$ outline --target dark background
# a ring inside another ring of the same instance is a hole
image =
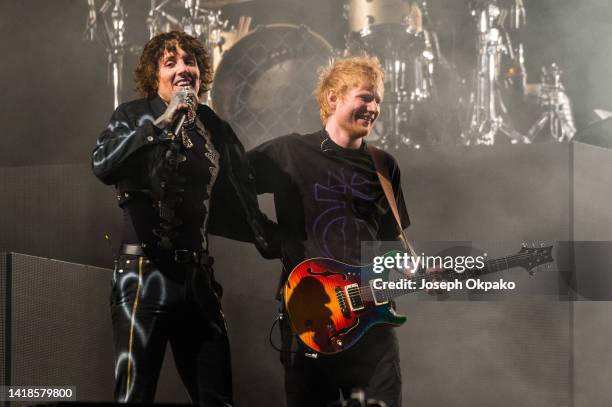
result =
[[[105,125],[112,111],[112,88],[107,81],[107,54],[100,45],[82,40],[87,13],[86,0],[0,0],[0,35],[3,55],[0,73],[2,144],[0,151],[0,166],[60,163],[86,163],[98,133]],[[584,128],[593,118],[590,113],[593,108],[612,109],[612,85],[609,79],[609,67],[612,63],[612,4],[609,0],[525,0],[528,22],[524,34],[529,82],[539,82],[539,70],[542,65],[557,61],[565,72],[564,81],[573,103],[578,129]],[[250,2],[224,7],[224,14],[234,25],[241,14],[253,16],[253,25],[280,22],[306,25],[324,37],[335,47],[342,48],[348,27],[342,16],[342,0],[256,0]],[[458,65],[461,76],[466,76],[476,57],[473,30],[474,24],[467,11],[467,0],[430,0],[431,16],[441,27],[438,31],[443,43],[445,54]],[[146,0],[123,1],[128,16],[126,37],[129,44],[142,46],[147,39],[145,21],[150,2]],[[135,57],[125,58],[123,101],[133,98],[132,72]]]

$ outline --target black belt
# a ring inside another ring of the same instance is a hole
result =
[[[208,266],[212,266],[214,262],[214,258],[208,255],[208,251],[195,251],[191,250],[177,249],[172,252],[174,262],[180,264],[190,264],[194,263]],[[123,244],[120,249],[120,254],[125,255],[143,256],[143,257],[147,256],[141,245],[133,244]]]

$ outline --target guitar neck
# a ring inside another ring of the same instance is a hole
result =
[[[456,280],[463,281],[470,279],[477,278],[484,275],[496,272],[510,269],[521,266],[525,263],[527,257],[532,255],[519,253],[511,256],[488,260],[484,262],[484,267],[467,269],[461,272],[453,270],[444,270],[439,272],[421,273],[416,274],[406,280],[414,282],[414,288],[404,288],[376,290],[385,292],[385,297],[389,299],[416,292],[421,291],[422,281],[428,281],[441,280],[452,281]]]

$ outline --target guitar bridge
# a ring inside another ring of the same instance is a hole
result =
[[[352,284],[345,286],[345,291],[351,311],[356,311],[364,309],[364,305],[358,284]]]

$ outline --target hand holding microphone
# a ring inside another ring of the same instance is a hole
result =
[[[174,94],[164,113],[155,120],[155,125],[162,129],[167,129],[176,134],[180,131],[184,124],[191,125],[195,122],[198,99],[197,95],[192,87],[184,87],[184,88],[174,93]]]

